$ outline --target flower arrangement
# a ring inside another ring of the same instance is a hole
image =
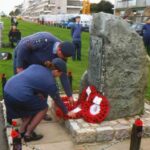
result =
[[[75,102],[72,106],[70,103],[68,99],[68,97],[62,97],[62,99],[64,103],[68,110],[68,111],[72,111],[76,113],[76,118],[74,119],[82,118],[86,121],[92,123],[100,123],[106,118],[108,114],[110,109],[109,104],[109,103],[106,97],[104,96],[99,92],[98,92],[94,86],[88,86],[88,87],[84,89],[80,95],[80,96],[77,102]],[[64,115],[60,108],[57,108],[56,111],[56,115],[61,118],[67,119],[71,119],[66,115]]]

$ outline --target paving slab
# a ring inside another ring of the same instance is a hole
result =
[[[44,135],[44,136],[41,140],[33,142],[29,142],[32,144],[32,143],[35,144],[39,144],[43,143],[41,144],[50,143],[59,142],[66,141],[70,141],[71,137],[67,132],[64,126],[58,123],[53,123],[53,122],[51,123],[44,123],[39,125],[36,130],[36,133]]]
[[[130,140],[126,140],[121,142],[120,142],[116,144],[115,143],[116,141],[103,144],[99,144],[97,143],[90,145],[87,144],[86,146],[86,150],[129,150],[130,146]],[[145,138],[147,139],[142,139],[141,144],[141,149],[139,150],[150,150],[150,138]]]
[[[72,142],[70,141],[64,141],[66,142],[62,141],[64,142],[53,143],[41,144],[43,143],[39,144],[36,144],[36,148],[39,148],[41,150],[70,150],[74,149],[74,146]],[[31,150],[31,148],[25,146],[24,145],[23,150]]]

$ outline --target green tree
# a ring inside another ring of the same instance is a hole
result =
[[[16,9],[14,13],[15,13],[15,16],[19,15],[21,12],[19,9]]]
[[[14,16],[15,15],[14,11],[12,11],[8,14],[11,16]]]
[[[114,6],[111,2],[103,0],[102,0],[97,4],[92,4],[91,7],[91,11],[92,13],[103,12],[113,14],[113,10]]]

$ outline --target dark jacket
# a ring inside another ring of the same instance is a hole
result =
[[[81,41],[81,38],[82,26],[81,24],[77,24],[75,23],[71,28],[71,33],[73,41]]]
[[[14,30],[11,29],[8,35],[9,39],[9,41],[13,42],[17,42],[21,40],[21,33],[18,29]]]
[[[55,58],[59,57],[57,55],[53,53],[53,49],[56,42],[61,42],[60,40],[51,34],[47,32],[39,32],[32,35],[25,37],[20,41],[15,49],[14,60],[14,70],[16,73],[16,68],[19,67],[23,67],[21,68],[25,69],[31,65],[34,64],[41,64],[48,60],[51,61]],[[64,89],[67,95],[68,96],[72,96],[72,93],[69,81],[67,75],[63,73],[61,77],[60,78]]]

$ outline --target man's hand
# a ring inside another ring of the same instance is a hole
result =
[[[68,98],[69,100],[69,102],[72,106],[74,104],[74,100],[72,96]]]
[[[74,112],[70,111],[70,113],[69,111],[67,115],[72,118],[75,118],[76,116],[76,114]]]

